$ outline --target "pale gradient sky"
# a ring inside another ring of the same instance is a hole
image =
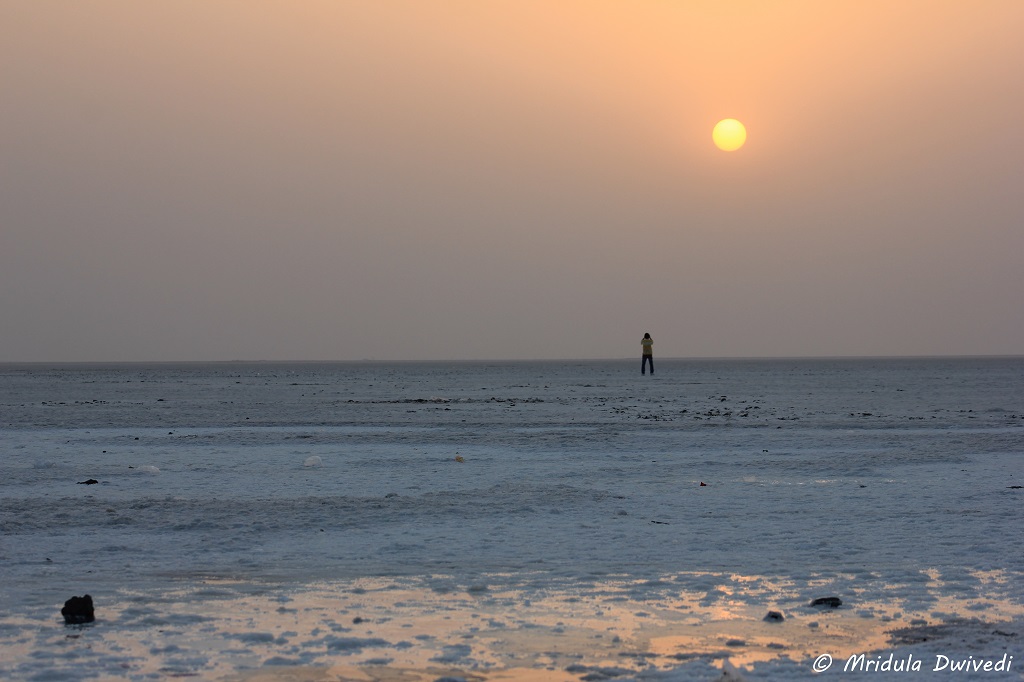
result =
[[[1017,0],[642,1],[556,0],[260,1],[256,0],[0,0],[0,361],[529,359],[638,357],[642,333],[653,334],[656,357],[1023,354],[1024,335],[1024,3]],[[746,123],[749,141],[736,153],[719,152],[710,141],[713,124],[730,116]]]

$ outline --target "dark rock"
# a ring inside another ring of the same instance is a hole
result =
[[[76,483],[79,484],[90,485],[99,483],[98,480],[94,479],[90,479]]]
[[[93,603],[90,595],[87,594],[81,597],[75,596],[66,601],[61,611],[61,613],[65,620],[66,624],[80,624],[92,622],[95,620]]]
[[[837,608],[843,604],[842,600],[837,597],[823,597],[814,599],[809,606],[816,607]]]
[[[775,611],[769,611],[763,620],[767,622],[784,622],[784,617],[782,613]]]

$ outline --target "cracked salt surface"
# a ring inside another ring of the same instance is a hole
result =
[[[813,677],[812,662],[823,652],[835,657],[829,675],[858,653],[987,658],[1020,654],[1024,561],[1020,483],[1024,417],[1024,359],[662,362],[658,382],[640,382],[631,363],[344,364],[1,367],[0,560],[3,566],[0,674],[4,679],[154,679],[189,676],[205,679],[718,679],[724,669],[751,680]],[[96,601],[97,623],[69,629],[59,621],[62,601],[88,591]],[[957,679],[1022,679],[1015,666],[1004,672],[955,673]],[[841,596],[836,610],[810,608],[812,598]],[[769,610],[783,614],[782,622],[765,622]]]

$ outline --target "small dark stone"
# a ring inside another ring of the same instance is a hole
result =
[[[89,485],[96,484],[100,483],[95,479],[89,479],[87,480],[76,483],[78,484]]]
[[[823,597],[814,599],[809,606],[816,607],[823,606],[829,608],[837,608],[843,604],[842,600],[837,597]]]
[[[74,596],[65,602],[64,606],[60,611],[65,620],[66,624],[80,624],[92,622],[95,620],[93,603],[90,595],[87,594],[81,597]]]
[[[763,620],[767,622],[784,622],[784,617],[782,613],[775,611],[769,611]]]

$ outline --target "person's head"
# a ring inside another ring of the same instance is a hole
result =
[[[644,336],[645,339],[650,339],[651,337],[649,333],[645,333]]]

